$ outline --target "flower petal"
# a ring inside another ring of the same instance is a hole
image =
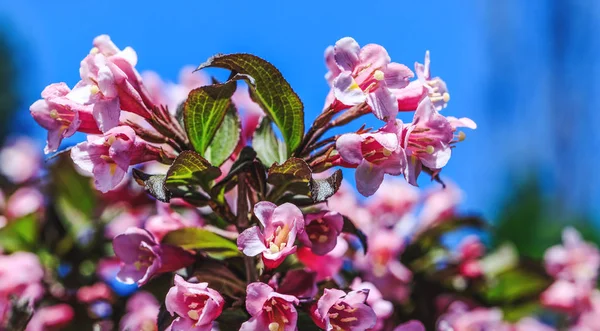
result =
[[[369,162],[365,160],[357,167],[355,174],[357,189],[363,196],[367,197],[373,195],[377,190],[381,184],[384,178],[384,173],[382,169]]]
[[[379,119],[387,122],[395,119],[398,113],[398,103],[396,98],[389,89],[383,87],[379,87],[375,91],[368,94],[366,99],[367,103],[371,108],[374,115]]]
[[[264,283],[259,282],[255,282],[248,285],[246,291],[247,291],[246,302],[246,308],[250,315],[254,316],[260,313],[263,309],[264,303],[268,300],[269,296],[274,290],[268,285]]]
[[[354,39],[350,37],[344,37],[336,42],[334,49],[334,56],[335,60],[339,67],[343,70],[351,71],[358,65],[359,61],[359,57],[360,47]]]
[[[344,104],[348,106],[352,106],[360,104],[366,100],[367,96],[361,88],[354,79],[350,71],[344,71],[335,78],[333,82],[333,91],[335,98]]]
[[[409,82],[414,76],[413,72],[405,65],[393,62],[395,63],[390,63],[384,71],[384,78],[386,85],[390,88],[403,88],[407,86]]]
[[[258,226],[254,226],[245,230],[238,236],[237,243],[239,249],[247,256],[255,256],[267,250],[267,247],[265,246],[263,236]]]
[[[272,216],[274,211],[277,207],[274,203],[265,201],[262,201],[255,204],[254,209],[254,213],[255,215],[263,226],[267,226],[266,225],[270,220]]]
[[[363,161],[362,148],[362,144],[363,140],[364,140],[362,136],[354,133],[347,133],[349,134],[344,134],[337,139],[336,144],[336,148],[338,152],[344,161],[354,164],[359,164]]]

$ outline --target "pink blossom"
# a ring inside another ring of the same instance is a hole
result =
[[[300,302],[295,296],[282,294],[275,291],[269,285],[258,282],[247,285],[246,309],[252,317],[246,322],[242,324],[240,331],[268,330],[271,331],[292,331],[297,330],[296,324],[298,316],[295,306]]]
[[[23,300],[27,300],[31,305],[42,297],[44,291],[41,282],[44,276],[44,271],[36,255],[28,252],[17,252],[10,255],[0,255],[0,321],[4,320],[10,306],[10,298],[13,294]]]
[[[438,320],[437,325],[437,329],[441,331],[462,330],[503,330],[505,324],[503,321],[503,315],[501,309],[476,308],[470,311],[463,302],[455,302],[450,305],[447,313],[441,316]]]
[[[201,86],[210,84],[210,79],[202,72],[194,72],[196,66],[187,65],[182,67],[179,73],[179,79],[178,83],[168,82],[164,82],[157,73],[150,71],[143,72],[142,75],[144,84],[148,91],[152,101],[154,104],[167,106],[172,115],[176,113],[179,107],[187,98],[190,91]]]
[[[340,235],[337,240],[337,243],[334,249],[328,253],[322,256],[314,254],[308,247],[302,247],[298,249],[297,254],[298,259],[305,265],[307,269],[316,272],[317,276],[316,280],[318,281],[330,279],[339,273],[343,265],[343,259],[345,254],[348,249],[348,244]]]
[[[141,286],[150,280],[155,274],[174,271],[193,263],[194,260],[193,255],[177,247],[166,245],[159,245],[151,234],[144,230],[137,228],[130,228],[124,233],[116,236],[113,240],[113,247],[115,254],[122,262],[122,266],[117,276],[120,281],[130,284],[136,282]]]
[[[348,293],[337,289],[325,289],[323,295],[319,300],[317,304],[317,308],[313,313],[313,319],[318,326],[328,331],[335,330],[362,331],[369,329],[375,326],[377,318],[372,308],[365,304],[369,293],[369,290],[352,291]]]
[[[262,226],[262,231],[258,226],[254,226],[243,231],[239,236],[237,240],[238,247],[246,256],[255,256],[262,253],[263,262],[267,268],[274,268],[281,264],[285,258],[296,251],[295,240],[298,233],[304,232],[304,219],[301,211],[295,205],[288,203],[277,206],[271,202],[261,201],[254,206],[254,213]]]
[[[304,220],[305,227],[303,232],[299,234],[299,240],[306,246],[311,248],[313,252],[318,255],[324,255],[331,251],[336,245],[338,235],[341,233],[344,221],[342,215],[336,212],[330,211],[323,211],[316,213],[306,214]]]
[[[556,329],[540,322],[533,318],[529,317],[521,318],[517,323],[512,326],[512,331],[555,331]]]
[[[419,218],[419,231],[423,231],[438,223],[456,216],[458,206],[463,200],[463,193],[454,183],[447,182],[445,187],[437,187],[427,192]]]
[[[25,182],[35,176],[39,171],[41,167],[41,156],[38,149],[33,141],[25,137],[20,137],[4,147],[0,151],[0,172],[12,182],[18,184]]]
[[[159,311],[159,303],[153,295],[147,292],[141,291],[135,294],[127,301],[126,308],[127,313],[122,318],[119,325],[120,325],[119,329],[124,331],[133,330],[153,331],[158,330],[157,323],[157,318]]]
[[[379,290],[375,285],[369,282],[362,282],[359,278],[355,278],[350,287],[351,289],[356,291],[363,290],[367,290],[369,294],[366,303],[372,308],[375,313],[377,317],[377,323],[371,330],[375,331],[383,329],[385,321],[389,316],[391,316],[394,310],[393,304],[391,302],[384,299],[381,292]]]
[[[28,331],[37,331],[58,330],[64,328],[73,320],[75,313],[72,307],[67,304],[57,304],[57,305],[42,307],[34,313],[25,330]]]
[[[134,50],[128,47],[121,51],[116,46],[106,34],[94,38],[94,46],[90,52],[81,62],[80,72],[81,80],[69,95],[71,99],[83,104],[88,104],[93,106],[92,112],[99,128],[104,132],[116,127],[119,123],[120,111],[123,110],[134,113],[145,118],[149,118],[150,110],[146,104],[150,104],[150,99],[141,82],[141,77],[135,68],[137,61],[137,56]]]
[[[210,331],[214,320],[221,314],[224,304],[224,300],[218,292],[208,287],[208,283],[192,283],[185,281],[180,275],[175,275],[174,284],[167,293],[165,301],[167,311],[173,316],[176,314],[177,316],[171,325],[171,331],[177,331],[182,330]]]
[[[160,150],[137,137],[133,129],[127,126],[119,126],[108,131],[102,136],[88,136],[88,141],[77,144],[71,151],[71,156],[75,164],[82,170],[94,176],[94,183],[99,190],[104,193],[113,189],[119,185],[124,179],[130,165],[133,165],[148,161],[160,159]]]
[[[361,48],[355,40],[348,36],[337,41],[333,49],[333,58],[340,72],[338,73],[333,64],[330,56],[326,54],[327,63],[334,71],[327,77],[332,78],[333,93],[338,101],[347,106],[353,106],[366,102],[376,117],[387,122],[394,120],[398,112],[398,106],[395,98],[389,88],[396,88],[400,89],[407,86],[413,75],[412,71],[402,64],[396,63],[391,63],[387,52],[381,45],[369,44]]]
[[[58,149],[63,138],[70,137],[77,131],[93,134],[100,133],[92,114],[92,106],[86,106],[70,99],[69,96],[70,90],[65,83],[57,83],[47,86],[41,93],[42,99],[35,102],[30,106],[30,111],[32,116],[37,123],[48,131],[47,144],[44,151],[47,153],[53,152]]]
[[[475,278],[483,275],[483,270],[478,260],[478,259],[484,255],[485,251],[485,247],[477,235],[473,235],[465,237],[458,245],[459,274],[468,278]]]
[[[590,243],[585,243],[576,229],[568,227],[563,230],[562,237],[563,244],[550,247],[546,252],[544,258],[546,269],[550,275],[559,279],[574,281],[594,282],[598,276],[598,270],[600,267],[600,253],[597,247]]]
[[[150,213],[149,207],[148,209],[146,205],[141,207],[133,208],[124,207],[127,209],[120,213],[108,223],[105,227],[104,232],[105,238],[110,239],[114,238],[117,235],[124,232],[131,227],[142,227],[142,226]]]
[[[403,111],[411,111],[416,109],[420,101],[425,97],[429,97],[438,111],[446,107],[450,97],[446,84],[441,78],[437,77],[431,78],[430,67],[430,55],[429,51],[426,51],[424,63],[425,64],[415,63],[415,70],[418,79],[409,83],[406,87],[401,89],[395,88],[391,89],[391,90],[398,101],[398,108]]]
[[[541,294],[540,299],[543,306],[570,313],[576,313],[585,310],[589,302],[589,298],[592,293],[593,288],[591,284],[587,284],[582,282],[578,283],[573,283],[566,280],[559,279]]]
[[[95,301],[100,300],[111,301],[113,296],[111,290],[106,284],[102,282],[98,282],[90,286],[84,286],[78,289],[76,296],[78,301],[84,303],[91,303]]]
[[[44,197],[38,189],[31,187],[21,187],[10,196],[6,204],[5,216],[10,220],[17,219],[39,211],[43,210],[44,206]]]
[[[398,326],[393,330],[395,331],[425,331],[425,327],[424,326],[421,322],[414,320],[407,322]]]
[[[372,133],[365,133],[361,134],[351,133],[342,135],[336,142],[336,148],[341,158],[341,166],[356,167],[355,177],[358,191],[365,196],[370,196],[374,194],[382,183],[385,174],[395,175],[399,175],[404,172],[406,165],[406,155],[400,143],[398,134],[402,127],[402,123],[399,119],[394,122],[388,123],[381,129]]]
[[[383,225],[393,226],[402,218],[413,210],[420,199],[420,193],[418,189],[413,186],[408,184],[404,180],[390,179],[383,182],[376,193],[367,202],[367,208],[373,215],[377,215],[376,222]]]
[[[190,210],[186,210],[184,215],[180,214],[172,209],[171,209],[169,204],[160,202],[157,201],[157,215],[150,216],[143,227],[148,231],[159,241],[169,232],[186,227],[198,227],[203,225],[203,221],[198,214]]]

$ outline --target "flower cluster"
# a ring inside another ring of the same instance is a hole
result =
[[[93,40],[93,48],[79,64],[80,81],[72,88],[61,82],[48,85],[30,109],[32,117],[48,132],[45,153],[58,152],[63,139],[81,131],[87,139],[49,159],[44,170],[35,146],[26,140],[15,140],[0,152],[0,329],[49,330],[72,326],[101,330],[269,330],[385,331],[550,330],[562,323],[576,330],[597,330],[600,294],[595,286],[600,265],[600,254],[596,247],[583,241],[574,228],[564,230],[563,245],[551,247],[545,255],[545,269],[523,262],[510,244],[490,246],[485,222],[478,216],[460,212],[461,190],[439,174],[457,143],[466,139],[460,128],[477,128],[473,120],[441,115],[450,98],[445,81],[431,75],[429,54],[412,69],[392,61],[384,47],[372,43],[361,48],[353,38],[343,38],[325,51],[326,79],[331,88],[323,110],[305,131],[303,103],[280,72],[269,62],[250,54],[215,55],[196,69],[215,67],[232,71],[224,83],[186,66],[178,83],[165,82],[154,72],[137,72],[137,56],[131,47],[120,49],[104,34]],[[372,113],[382,127],[328,136],[329,132]],[[361,199],[336,167],[355,168],[356,190],[370,199]],[[534,304],[544,313],[524,314],[509,309],[521,301]],[[423,190],[416,187],[421,171],[442,184]],[[524,279],[531,281],[513,291],[505,291],[504,285]],[[407,124],[396,117],[414,110],[412,121]],[[385,178],[386,174],[406,179]]]

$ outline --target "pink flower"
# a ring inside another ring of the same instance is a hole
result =
[[[166,245],[159,245],[153,237],[147,231],[137,228],[130,228],[124,233],[116,236],[113,240],[113,247],[115,254],[122,262],[122,266],[120,271],[117,276],[120,281],[130,284],[136,282],[141,286],[150,280],[155,274],[174,271],[193,263],[194,259],[192,254],[177,247]]]
[[[221,314],[224,304],[224,300],[218,292],[208,287],[208,283],[192,283],[185,281],[180,275],[175,275],[174,282],[174,286],[170,288],[166,296],[165,303],[167,311],[173,316],[178,315],[171,325],[171,331],[177,331],[182,330],[210,331],[214,320]]]
[[[44,197],[38,189],[31,187],[21,187],[10,196],[6,204],[5,214],[8,219],[12,220],[20,218],[36,212],[42,211],[44,207]]]
[[[407,322],[398,326],[393,330],[395,331],[425,331],[425,327],[424,326],[421,322],[414,320]]]
[[[398,107],[396,99],[389,88],[396,88],[400,89],[407,86],[413,75],[412,71],[402,64],[396,63],[391,63],[387,52],[381,45],[369,44],[361,48],[355,40],[348,36],[337,41],[333,49],[333,58],[340,72],[338,73],[330,59],[330,55],[326,54],[328,65],[333,69],[329,78],[335,76],[332,81],[333,93],[336,99],[346,106],[352,106],[360,104],[366,101],[377,118],[386,121],[393,121],[398,113]]]
[[[133,295],[128,301],[126,305],[126,310],[127,312],[122,318],[119,325],[119,330],[132,330],[153,331],[158,330],[157,323],[157,318],[159,311],[159,303],[153,295],[147,292],[141,291]]]
[[[594,245],[583,241],[579,233],[573,227],[568,227],[563,230],[562,237],[563,245],[557,245],[549,248],[546,252],[544,258],[546,269],[550,275],[559,279],[563,279],[572,281],[595,282],[598,276],[598,270],[600,267],[600,253],[597,247]]]
[[[167,106],[172,115],[176,113],[180,105],[186,100],[188,95],[191,90],[202,86],[210,84],[210,79],[202,72],[194,72],[195,66],[187,65],[182,67],[179,73],[179,83],[164,82],[157,73],[151,71],[143,72],[142,75],[144,84],[148,91],[153,103],[157,105],[162,105]]]
[[[128,47],[121,51],[110,39],[106,34],[94,38],[94,46],[90,52],[81,62],[80,72],[81,80],[69,95],[71,99],[83,104],[93,105],[93,114],[99,128],[105,132],[119,125],[120,109],[131,112],[146,118],[150,118],[150,110],[146,104],[150,104],[150,99],[142,84],[140,75],[134,67],[137,62],[137,56],[134,50]]]
[[[415,63],[415,69],[418,79],[409,83],[405,88],[398,89],[396,88],[391,89],[398,102],[399,109],[403,111],[410,111],[415,110],[422,99],[427,96],[431,99],[435,107],[438,111],[446,107],[450,97],[446,84],[441,78],[437,77],[431,78],[430,67],[430,55],[429,51],[426,51],[424,64]]]
[[[258,282],[247,285],[246,309],[252,317],[246,322],[242,324],[240,331],[268,330],[271,331],[292,331],[297,330],[296,324],[298,316],[295,306],[300,302],[296,297],[289,295],[281,294],[273,290],[269,285]]]
[[[438,223],[451,218],[455,216],[458,205],[463,201],[463,192],[453,183],[447,182],[445,188],[441,187],[437,187],[427,192],[421,213],[419,215],[420,222],[418,231],[423,231]]]
[[[311,248],[313,253],[320,255],[324,255],[331,251],[336,245],[338,235],[341,233],[344,221],[342,215],[336,212],[330,211],[322,211],[317,213],[313,213],[305,215],[304,222],[305,225],[304,232],[300,233],[299,240],[306,246]]]
[[[58,149],[63,138],[70,137],[77,131],[93,134],[100,133],[92,114],[92,106],[86,106],[70,99],[69,96],[70,90],[65,83],[56,83],[48,86],[41,93],[42,98],[31,105],[30,110],[32,116],[37,123],[48,131],[47,144],[44,151],[47,153],[53,152]]]
[[[342,135],[336,142],[336,148],[341,158],[341,165],[352,167],[356,167],[355,177],[358,191],[365,196],[369,196],[374,194],[382,183],[385,174],[395,175],[399,175],[403,173],[406,166],[406,155],[400,144],[398,132],[402,127],[402,122],[399,120],[387,124],[379,130],[372,133],[365,133],[361,134],[351,133]]]
[[[351,289],[356,291],[363,290],[367,290],[369,294],[366,303],[372,308],[375,313],[377,317],[377,323],[371,330],[375,331],[383,329],[385,321],[389,316],[391,316],[394,310],[393,304],[391,302],[384,299],[381,292],[379,290],[375,285],[369,282],[362,282],[359,278],[355,278],[353,282],[350,287]]]
[[[75,313],[72,307],[67,304],[58,304],[56,305],[43,307],[36,311],[27,325],[25,331],[37,331],[58,330],[65,327],[73,320]]]
[[[125,206],[126,209],[114,218],[105,226],[104,233],[105,238],[110,239],[114,238],[115,236],[124,232],[131,227],[142,227],[142,226],[150,213],[148,206],[144,206],[135,208],[129,208]]]
[[[574,314],[585,310],[589,302],[589,298],[592,294],[593,286],[582,282],[578,283],[573,283],[566,280],[559,279],[541,294],[540,299],[543,306]]]
[[[377,318],[372,308],[365,304],[369,292],[368,290],[352,291],[348,293],[337,289],[325,289],[323,295],[319,300],[317,304],[317,308],[313,313],[312,318],[318,326],[328,331],[335,330],[362,331],[369,329],[375,326]]]
[[[262,226],[262,231],[258,225],[247,229],[240,234],[237,240],[238,247],[246,256],[255,256],[262,253],[263,262],[267,268],[276,268],[288,255],[292,254],[296,251],[295,240],[298,233],[304,232],[304,219],[301,211],[293,204],[287,203],[277,206],[271,202],[261,201],[254,206],[254,213]]]
[[[78,301],[84,303],[91,303],[98,300],[112,301],[112,292],[106,284],[102,282],[98,282],[90,286],[84,286],[77,290],[76,296]]]
[[[4,147],[0,151],[0,172],[12,182],[18,184],[22,183],[32,178],[40,171],[41,165],[41,156],[38,149],[35,144],[31,139],[24,137],[20,137]]]
[[[367,202],[367,209],[374,215],[376,215],[376,222],[383,225],[394,226],[403,217],[408,214],[413,210],[420,199],[420,193],[418,189],[413,186],[408,184],[404,180],[390,179],[383,182],[376,193]]]
[[[499,309],[476,308],[470,311],[464,303],[458,301],[451,304],[447,313],[439,317],[437,324],[437,330],[501,330],[505,327],[505,323],[503,321],[503,312]]]
[[[316,272],[317,276],[315,280],[319,281],[329,279],[337,275],[343,266],[344,256],[348,248],[348,243],[340,236],[338,236],[336,245],[334,249],[328,253],[322,256],[314,254],[308,247],[302,247],[298,249],[297,254],[298,259],[305,265],[307,269]]]
[[[71,151],[71,156],[75,164],[84,171],[94,176],[94,182],[96,186],[101,192],[105,193],[117,187],[124,179],[130,165],[133,165],[152,160],[156,160],[160,158],[160,150],[137,137],[132,128],[125,126],[119,126],[108,131],[102,136],[88,136],[88,141],[77,144]]]
[[[31,305],[42,297],[44,291],[41,282],[44,276],[44,271],[36,255],[28,252],[17,252],[10,255],[0,255],[0,321],[4,320],[10,306],[9,300],[12,295],[16,296],[22,300],[27,300]]]
[[[157,215],[150,216],[143,227],[148,231],[159,241],[169,232],[186,227],[198,227],[203,225],[203,221],[197,214],[190,210],[186,210],[187,212],[184,216],[171,209],[169,204],[160,202],[157,201]]]

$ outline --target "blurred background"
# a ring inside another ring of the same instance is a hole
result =
[[[600,2],[595,0],[411,1],[345,2],[235,1],[147,1],[141,2],[108,0],[98,3],[70,0],[55,2],[22,0],[0,2],[0,141],[16,135],[28,135],[36,138],[42,148],[46,133],[30,118],[28,109],[46,85],[63,80],[71,87],[79,80],[79,62],[89,52],[93,37],[108,33],[119,47],[132,46],[139,55],[138,70],[155,70],[164,80],[177,81],[180,69],[187,64],[197,65],[216,53],[250,52],[269,60],[280,69],[304,102],[307,122],[315,118],[322,108],[329,87],[323,77],[326,71],[323,59],[324,49],[343,36],[353,36],[360,44],[377,43],[386,47],[393,61],[412,66],[415,61],[422,62],[426,49],[431,50],[433,75],[441,76],[449,85],[451,100],[443,114],[474,119],[479,125],[455,151],[452,160],[442,173],[444,178],[458,184],[465,193],[463,209],[481,214],[496,225],[499,240],[512,239],[523,254],[537,257],[551,244],[558,241],[560,230],[565,224],[575,224],[588,238],[595,239],[600,212],[600,154],[594,149],[600,147],[600,81]],[[421,186],[431,185],[422,175]],[[66,142],[74,143],[82,137],[76,137]],[[376,119],[367,123],[377,127]]]

